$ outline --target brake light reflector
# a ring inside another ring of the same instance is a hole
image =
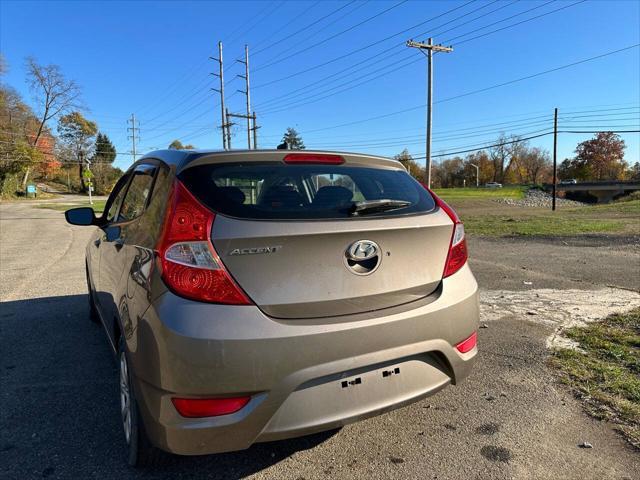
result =
[[[477,332],[475,332],[466,339],[456,345],[456,349],[461,353],[466,353],[470,351],[477,346]]]
[[[178,295],[195,300],[216,303],[240,305],[251,304],[250,300],[229,275],[208,238],[216,215],[200,204],[180,182],[176,181],[168,207],[162,234],[157,247],[157,251],[161,275],[168,287]]]
[[[243,408],[249,401],[251,397],[234,397],[232,398],[202,399],[200,398],[195,399],[185,398],[171,398],[173,405],[181,416],[189,418],[197,418],[219,416],[234,413]]]
[[[284,157],[283,161],[288,164],[328,164],[337,165],[345,163],[343,156],[332,154],[297,153],[290,153]]]

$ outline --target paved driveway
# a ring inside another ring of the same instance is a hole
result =
[[[590,419],[545,366],[545,343],[557,324],[579,303],[587,314],[625,308],[639,300],[637,270],[640,254],[637,239],[598,238],[528,241],[471,239],[472,265],[483,287],[483,318],[488,328],[481,329],[479,363],[468,381],[408,407],[331,432],[295,440],[257,445],[246,451],[207,457],[173,458],[165,468],[137,472],[125,466],[117,396],[116,367],[101,327],[89,323],[82,256],[90,229],[67,226],[60,211],[38,209],[24,203],[0,204],[0,399],[0,477],[15,479],[39,478],[100,479],[112,478],[233,479],[243,477],[285,479],[361,478],[374,479],[399,478],[477,479],[528,478],[624,479],[638,478],[640,455],[625,444],[607,424]],[[592,450],[577,447],[584,440],[594,445]],[[599,260],[579,263],[596,252]],[[623,288],[603,289],[607,284]]]

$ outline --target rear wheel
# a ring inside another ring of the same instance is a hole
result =
[[[121,420],[128,450],[127,455],[129,465],[135,467],[155,466],[161,463],[164,458],[166,458],[166,454],[152,445],[147,436],[142,419],[140,415],[132,382],[125,347],[122,338],[119,343],[119,349],[118,353],[120,404]]]
[[[88,270],[88,267],[86,267],[86,276],[88,292],[89,316],[90,320],[94,323],[100,323],[99,315],[97,309],[94,298],[93,288],[92,288]]]

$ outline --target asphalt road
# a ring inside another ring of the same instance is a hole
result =
[[[101,327],[89,323],[82,257],[90,229],[66,226],[61,212],[34,208],[24,203],[0,204],[0,402],[0,477],[10,479],[51,478],[77,479],[104,478],[210,479],[263,478],[292,479],[356,478],[519,479],[524,478],[639,479],[640,454],[626,445],[608,424],[588,418],[572,395],[556,381],[545,365],[545,341],[554,328],[537,317],[518,313],[487,315],[488,327],[479,331],[480,353],[476,369],[467,381],[408,407],[328,433],[294,440],[255,445],[247,451],[204,457],[176,457],[160,470],[135,471],[126,466],[118,408],[116,368]],[[593,237],[579,239],[501,240],[471,239],[472,266],[486,295],[508,304],[510,291],[526,299],[546,289],[571,299],[577,290],[587,291],[583,298],[600,298],[601,287],[616,285],[634,301],[640,288],[640,248],[637,238]],[[583,440],[593,444],[592,450],[577,447]],[[490,310],[497,305],[487,303],[482,309]]]

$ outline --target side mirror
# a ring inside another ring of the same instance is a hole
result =
[[[93,209],[89,207],[78,207],[80,208],[75,208],[65,211],[65,216],[66,220],[69,224],[82,226],[97,225],[97,220]]]

